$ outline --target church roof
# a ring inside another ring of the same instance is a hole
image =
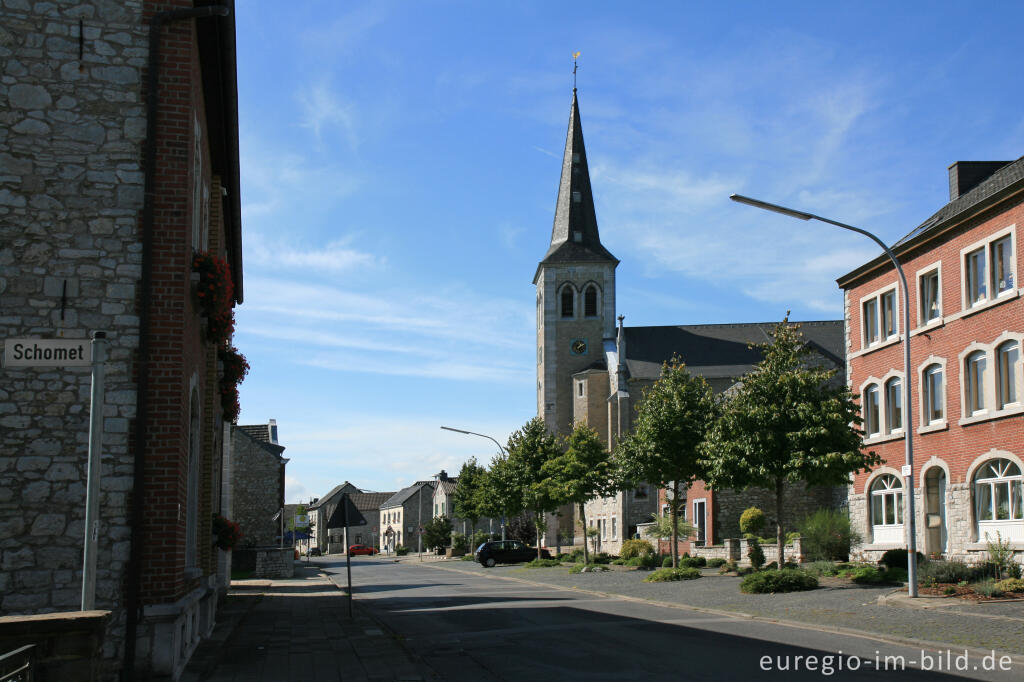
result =
[[[540,264],[598,261],[618,261],[600,242],[597,222],[576,92],[574,88],[568,129],[550,246]]]
[[[777,322],[753,323],[634,327],[625,327],[627,365],[631,379],[654,380],[659,377],[662,364],[678,354],[691,372],[704,377],[715,387],[730,385],[734,380],[752,369],[762,356],[759,348],[750,348],[750,344],[762,344],[771,340],[771,333]],[[843,366],[844,350],[844,324],[842,320],[799,322],[804,339],[815,350],[839,365]]]

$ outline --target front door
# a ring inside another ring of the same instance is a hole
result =
[[[696,544],[702,546],[705,544],[706,536],[706,500],[702,499],[693,501],[693,524],[696,530]]]
[[[946,489],[946,476],[944,470],[938,467],[931,467],[925,475],[925,531],[926,552],[930,555],[945,553],[947,546],[946,511],[945,505]]]

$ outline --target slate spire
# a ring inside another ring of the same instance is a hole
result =
[[[600,242],[598,228],[583,136],[576,89],[574,88],[568,129],[550,246],[541,263],[553,263],[599,261],[619,262]]]

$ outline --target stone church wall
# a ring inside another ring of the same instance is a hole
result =
[[[236,429],[233,435],[233,447],[234,495],[232,520],[239,524],[243,534],[241,543],[246,546],[267,546],[277,544],[280,531],[280,523],[273,520],[273,516],[280,510],[283,501],[280,486],[281,470],[282,466],[280,457],[268,451],[264,445]]]

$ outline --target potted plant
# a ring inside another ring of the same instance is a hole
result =
[[[212,532],[214,539],[214,544],[220,549],[226,551],[231,551],[241,538],[242,533],[238,524],[219,514],[214,514],[212,522]]]

